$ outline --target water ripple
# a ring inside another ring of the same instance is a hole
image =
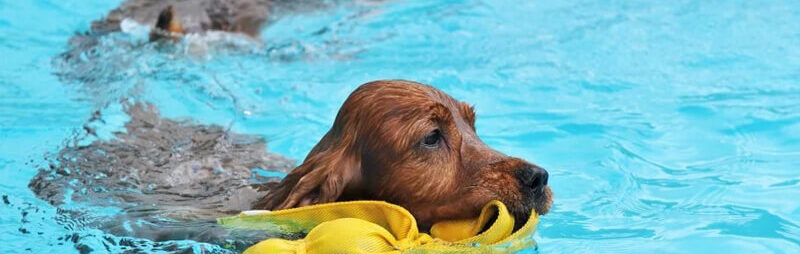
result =
[[[358,85],[375,79],[404,78],[432,84],[477,107],[477,132],[490,147],[547,168],[556,199],[551,213],[542,217],[536,238],[541,253],[728,253],[799,253],[800,180],[797,173],[800,166],[800,76],[796,67],[800,65],[800,6],[792,1],[774,1],[768,4],[752,1],[701,2],[688,0],[648,2],[582,0],[577,2],[537,1],[319,1],[279,1],[276,19],[262,31],[261,43],[226,34],[190,38],[176,45],[146,44],[147,27],[129,23],[124,31],[97,38],[77,36],[121,1],[44,1],[0,1],[0,51],[7,61],[0,69],[0,160],[0,193],[9,200],[0,204],[0,235],[9,239],[3,250],[58,253],[79,251],[122,252],[137,248],[165,252],[183,248],[214,252],[223,248],[198,242],[121,237],[137,223],[115,227],[116,235],[96,229],[116,213],[153,214],[149,209],[106,210],[86,204],[55,208],[33,195],[26,186],[45,163],[30,159],[55,154],[89,129],[94,129],[98,140],[111,140],[127,121],[120,105],[134,101],[152,101],[167,119],[187,118],[269,140],[270,151],[301,159],[326,132],[345,97]],[[64,195],[74,201],[85,199],[84,193],[115,194],[112,189],[84,186]],[[105,112],[105,123],[85,123],[97,111]],[[175,142],[170,149],[186,149],[185,142]],[[127,207],[124,200],[112,207]]]

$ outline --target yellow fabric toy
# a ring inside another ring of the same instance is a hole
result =
[[[257,211],[245,212],[236,216],[218,219],[218,223],[228,227],[265,230],[279,232],[307,232],[306,238],[296,240],[290,240],[275,238],[262,241],[247,249],[244,254],[291,253],[419,253],[502,253],[515,252],[534,245],[532,237],[538,223],[538,216],[534,211],[522,228],[513,233],[514,218],[500,201],[492,201],[485,206],[478,218],[472,219],[439,222],[432,226],[430,235],[418,231],[416,220],[408,211],[399,206],[380,201],[351,201],[322,204],[278,211]],[[496,213],[498,219],[485,231],[479,232]]]

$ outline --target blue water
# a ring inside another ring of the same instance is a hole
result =
[[[262,32],[263,45],[246,45],[234,50],[210,49],[197,54],[189,47],[161,51],[146,46],[128,48],[113,46],[141,42],[145,36],[135,31],[109,36],[89,70],[60,64],[53,58],[66,51],[69,38],[117,6],[122,1],[0,1],[0,180],[0,228],[0,253],[74,253],[81,250],[70,237],[77,234],[101,244],[105,233],[70,220],[51,205],[36,198],[26,185],[48,158],[69,142],[95,110],[101,110],[109,123],[105,134],[120,130],[125,120],[119,99],[151,101],[165,116],[230,126],[232,131],[263,136],[269,141],[269,150],[301,160],[329,127],[343,99],[358,85],[375,79],[402,78],[430,84],[476,106],[478,134],[497,150],[532,161],[549,170],[556,201],[550,214],[543,217],[536,236],[540,253],[800,253],[800,3],[793,1],[571,1],[442,1],[344,2],[327,9],[281,17]],[[114,209],[97,209],[90,213],[115,213]],[[103,246],[90,246],[99,253]]]

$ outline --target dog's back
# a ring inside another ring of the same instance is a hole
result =
[[[84,127],[85,135],[79,135],[50,159],[52,163],[38,172],[31,180],[29,187],[36,196],[59,208],[73,220],[118,236],[129,236],[160,241],[186,239],[218,243],[234,238],[226,231],[216,226],[215,219],[221,216],[231,215],[251,208],[253,203],[265,194],[261,189],[262,185],[278,181],[278,177],[261,174],[257,172],[288,172],[294,167],[294,161],[266,151],[266,141],[258,136],[232,133],[222,126],[196,124],[190,121],[178,121],[160,117],[153,105],[138,103],[126,106],[126,112],[130,119],[123,130],[107,140],[95,136],[95,126],[103,126],[103,117],[98,112]],[[115,213],[101,216],[83,213],[83,209],[94,209],[98,207],[120,209]]]

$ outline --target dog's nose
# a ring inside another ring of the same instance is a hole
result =
[[[534,165],[524,165],[523,167],[519,168],[516,174],[517,179],[524,187],[531,188],[538,193],[540,191],[547,185],[549,176],[548,172],[544,169]]]

